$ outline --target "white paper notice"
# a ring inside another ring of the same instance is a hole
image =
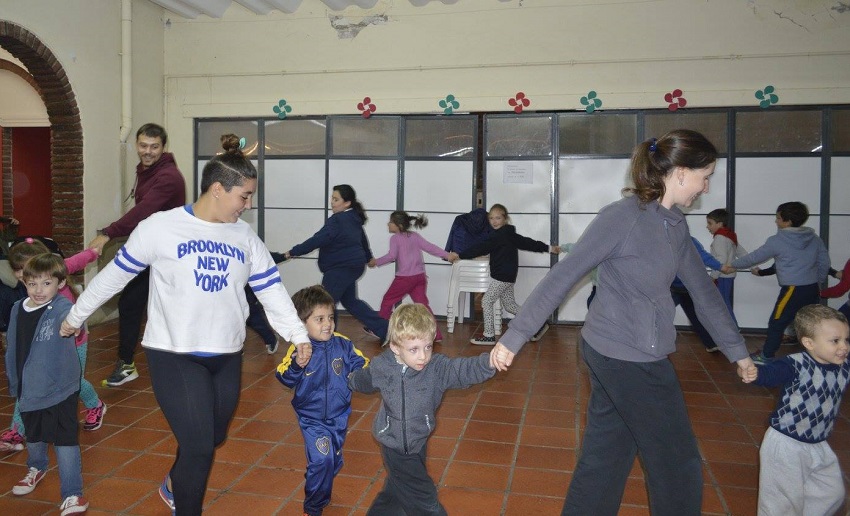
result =
[[[509,161],[504,163],[503,176],[503,183],[510,183],[533,184],[533,163],[529,161],[517,161],[511,162]]]

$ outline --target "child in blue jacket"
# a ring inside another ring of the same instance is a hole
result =
[[[88,503],[82,495],[83,484],[77,415],[81,374],[81,366],[74,337],[60,337],[59,329],[73,304],[58,292],[65,285],[66,269],[62,258],[47,252],[27,260],[23,270],[23,281],[29,297],[15,303],[12,309],[7,337],[8,345],[5,357],[6,373],[9,380],[9,392],[18,402],[28,444],[27,475],[12,488],[13,495],[22,496],[31,493],[48,471],[48,443],[54,444],[60,479],[60,489],[63,500],[60,510],[62,516],[87,511]]]
[[[303,507],[304,515],[319,516],[330,501],[334,478],[343,466],[342,448],[345,440],[351,408],[351,393],[347,384],[349,375],[354,371],[367,366],[370,361],[353,344],[349,339],[335,332],[334,309],[335,304],[331,295],[318,284],[298,291],[292,297],[298,316],[305,323],[312,346],[312,355],[307,363],[296,361],[297,353],[294,345],[290,346],[281,364],[277,367],[276,376],[281,383],[295,391],[292,401],[303,436],[308,463],[305,478],[305,495]]]

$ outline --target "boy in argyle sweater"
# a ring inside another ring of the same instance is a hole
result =
[[[850,378],[850,363],[847,356],[850,351],[850,331],[846,317],[838,311],[823,305],[808,305],[799,310],[794,321],[799,340],[806,351],[790,355],[765,365],[753,366],[741,372],[744,382],[770,387],[782,385],[782,393],[760,448],[760,467],[758,516],[819,515],[833,515],[844,501],[845,491],[837,457],[826,441],[831,434],[843,394]]]

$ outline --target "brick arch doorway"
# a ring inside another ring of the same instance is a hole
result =
[[[37,85],[46,107],[51,129],[50,147],[51,153],[51,170],[53,237],[64,250],[80,250],[83,245],[83,134],[75,95],[65,72],[55,55],[35,34],[10,21],[0,20],[0,46],[23,63]]]

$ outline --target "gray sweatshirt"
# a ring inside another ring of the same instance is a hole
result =
[[[387,349],[371,361],[368,367],[353,371],[349,377],[349,386],[353,391],[365,393],[380,392],[383,401],[373,423],[373,435],[381,444],[398,452],[409,454],[418,453],[424,445],[435,427],[436,411],[442,400],[445,391],[449,389],[461,389],[486,381],[497,372],[489,365],[489,352],[473,357],[450,358],[438,353],[433,354],[430,362],[420,372],[398,363],[391,349]]]
[[[830,260],[828,252],[822,240],[817,236],[812,228],[806,227],[791,227],[778,230],[776,234],[768,238],[764,245],[752,252],[731,262],[731,266],[737,269],[748,269],[771,258],[775,260],[777,279],[781,286],[794,286],[809,285],[826,281],[830,266]]]
[[[603,208],[568,255],[551,269],[530,295],[500,341],[513,352],[517,352],[564,300],[578,281],[592,269],[598,265],[597,293],[582,330],[582,337],[599,353],[612,358],[635,362],[658,361],[675,351],[676,331],[674,324],[675,309],[669,286],[678,275],[692,297],[700,321],[730,361],[736,361],[749,356],[744,341],[730,315],[719,292],[710,279],[691,239],[686,220],[678,207],[668,210],[655,201],[642,206],[633,195]]]

